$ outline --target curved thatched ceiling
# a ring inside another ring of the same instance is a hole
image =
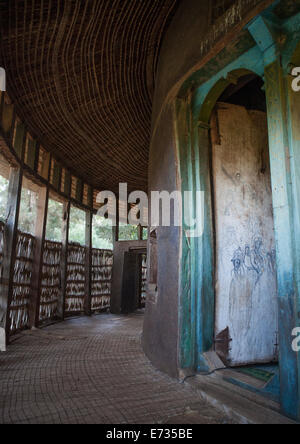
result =
[[[69,168],[95,187],[110,189],[121,181],[128,182],[131,189],[146,189],[152,99],[156,66],[161,39],[177,2],[172,0],[1,0],[1,14],[2,44],[0,65],[6,67],[8,80],[8,92],[17,105],[17,114],[24,120],[35,137]]]

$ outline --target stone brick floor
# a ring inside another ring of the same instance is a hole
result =
[[[0,354],[0,424],[14,423],[69,424],[78,423],[99,424],[148,424],[171,423],[183,423],[193,422],[217,424],[231,422],[216,410],[199,399],[194,391],[154,369],[143,353],[141,346],[141,334],[143,317],[140,313],[126,317],[107,315],[75,319],[40,330],[25,332],[14,339],[7,352]]]

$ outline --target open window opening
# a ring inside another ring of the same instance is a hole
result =
[[[6,213],[7,209],[8,190],[9,184],[10,165],[9,164],[4,157],[0,154],[0,222],[5,222],[7,215]]]
[[[92,242],[93,248],[107,250],[113,250],[113,225],[111,220],[107,218],[96,215],[93,218],[93,223]]]
[[[69,238],[69,242],[72,243],[76,243],[85,246],[86,240],[86,212],[72,205],[70,211],[70,217]]]
[[[62,242],[62,233],[63,211],[63,203],[59,200],[53,195],[50,196],[48,203],[47,221],[46,230],[46,239],[49,241],[58,242]]]
[[[20,208],[19,217],[19,223],[18,227],[20,231],[34,235],[35,235],[35,231],[36,225],[38,204],[40,187],[36,184],[24,176],[23,178]]]

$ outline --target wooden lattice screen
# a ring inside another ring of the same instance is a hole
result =
[[[29,314],[30,294],[33,260],[33,255],[35,239],[32,235],[18,232],[16,259],[14,266],[13,295],[9,309],[12,333],[29,327]],[[61,264],[62,244],[57,242],[45,241],[43,257],[40,307],[39,316],[39,322],[42,323],[56,319],[59,298],[62,290],[61,273]],[[68,244],[67,280],[65,306],[66,315],[84,313],[85,285],[86,248],[78,244]],[[92,272],[91,303],[93,312],[106,310],[110,308],[113,252],[109,250],[92,249]],[[2,278],[3,244],[4,231],[5,225],[0,220],[0,278]]]
[[[72,243],[68,245],[67,264],[67,284],[66,288],[65,309],[66,314],[73,314],[80,313],[84,312],[85,286],[85,276],[86,254],[86,248],[78,244]]]
[[[93,249],[92,254],[92,285],[91,289],[92,299],[92,311],[100,311],[108,309],[110,307],[111,291],[112,270],[113,264],[113,252],[109,250],[103,250]]]
[[[55,319],[57,314],[58,301],[61,290],[61,260],[62,244],[56,242],[46,241],[44,246],[43,263],[42,272],[41,295],[40,306],[39,321],[43,322]]]
[[[29,314],[30,292],[33,261],[34,243],[35,241],[32,235],[19,232],[18,233],[16,252],[16,260],[14,266],[13,288],[13,292],[11,304],[9,308],[10,313],[11,333],[29,327]]]

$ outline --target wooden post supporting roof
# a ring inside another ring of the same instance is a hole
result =
[[[63,214],[62,237],[62,243],[61,266],[61,288],[60,297],[58,303],[58,317],[63,321],[65,314],[65,301],[67,281],[67,273],[68,251],[69,235],[70,213],[70,205],[71,207],[70,201],[64,203]]]
[[[16,256],[17,237],[18,233],[19,213],[20,207],[22,186],[24,162],[24,158],[26,138],[26,129],[22,134],[22,139],[20,139],[20,150],[19,154],[20,158],[20,166],[17,168],[11,168],[10,172],[7,205],[7,211],[6,224],[4,232],[3,269],[0,302],[0,327],[4,329],[6,337],[6,342],[8,345],[10,330],[10,314],[9,310],[13,294],[13,281],[14,267]],[[12,123],[9,130],[9,143],[12,144],[15,124],[15,111],[13,114]]]
[[[25,148],[26,132],[22,140],[21,158],[21,163],[19,168],[11,168],[10,172],[7,205],[7,216],[4,234],[3,269],[0,299],[0,328],[5,329],[6,343],[9,341],[10,325],[10,319],[9,308],[12,300],[14,267],[16,255],[17,236],[18,232],[19,213],[20,207],[22,186],[23,172],[23,161]],[[13,127],[10,136],[10,140],[12,140]]]
[[[16,255],[17,236],[18,230],[19,213],[21,197],[23,170],[21,168],[16,168],[10,170],[8,197],[7,216],[4,234],[3,265],[2,263],[3,270],[0,300],[0,327],[5,330],[7,344],[10,331],[10,323],[9,308],[12,300],[14,267]]]
[[[142,241],[143,239],[143,228],[141,224],[139,225],[138,226],[138,240]]]
[[[37,214],[35,232],[35,247],[32,277],[31,282],[30,304],[29,315],[29,322],[31,328],[39,326],[39,320],[40,304],[41,292],[42,274],[43,264],[44,244],[45,240],[49,197],[49,187],[42,187],[39,191],[38,197]]]
[[[86,255],[85,278],[85,291],[84,310],[86,316],[91,316],[91,290],[92,268],[92,229],[93,213],[91,210],[86,212]]]

